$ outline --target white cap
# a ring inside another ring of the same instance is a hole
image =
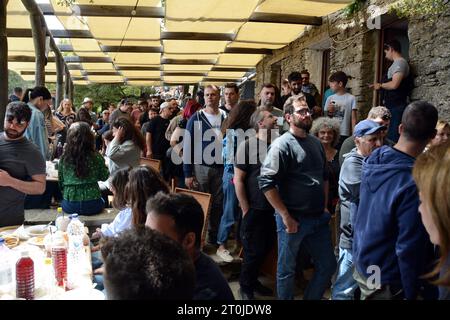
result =
[[[93,103],[93,100],[91,98],[85,97],[82,104],[84,105],[85,103],[89,102]]]
[[[169,102],[165,102],[161,104],[160,107],[160,112],[164,109],[170,106]]]

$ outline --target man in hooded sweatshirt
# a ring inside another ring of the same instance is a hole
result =
[[[400,137],[398,143],[392,147],[384,146],[375,150],[363,163],[360,193],[360,200],[357,213],[353,220],[354,231],[353,244],[353,255],[355,267],[354,277],[360,287],[362,299],[415,299],[419,296],[426,298],[437,298],[437,290],[421,277],[433,268],[433,247],[422,223],[419,211],[419,196],[412,175],[412,170],[416,157],[422,153],[425,147],[436,134],[435,128],[439,114],[434,106],[425,102],[417,101],[412,103],[405,109],[399,129]]]

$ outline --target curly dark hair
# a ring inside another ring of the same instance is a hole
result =
[[[96,151],[95,152],[94,136],[88,124],[84,122],[76,122],[71,125],[67,133],[66,142],[61,160],[64,164],[73,166],[77,177],[82,178],[86,177],[89,173],[89,163],[92,159]]]
[[[121,144],[128,140],[132,140],[134,144],[140,148],[142,150],[146,149],[145,148],[145,142],[144,138],[139,130],[135,127],[131,121],[124,117],[119,117],[121,118],[116,119],[112,125],[114,128],[118,128],[122,127],[123,128],[125,132],[124,136],[121,141],[118,142]]]
[[[105,267],[104,282],[108,300],[132,300],[136,299],[153,300],[187,300],[193,297],[195,285],[195,269],[192,261],[185,250],[175,241],[160,233],[144,227],[139,227],[124,231],[117,237],[108,238],[101,250]]]
[[[126,195],[129,202],[131,204],[133,216],[132,220],[132,224],[136,226],[139,225],[144,225],[146,220],[146,201],[160,191],[167,193],[171,192],[168,186],[160,174],[153,168],[146,166],[140,166],[132,169],[129,174],[129,182],[126,188]]]

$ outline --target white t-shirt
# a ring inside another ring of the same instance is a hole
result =
[[[221,134],[222,114],[220,112],[216,115],[213,115],[203,111],[203,115],[204,114],[211,125],[211,128],[214,129],[215,132],[217,136],[220,136]]]
[[[340,121],[340,136],[351,136],[351,129],[352,121],[351,117],[352,113],[352,110],[357,110],[356,101],[355,96],[348,93],[342,95],[334,94],[328,97],[325,104],[325,111],[327,111],[330,101],[335,101],[335,110],[334,117]]]

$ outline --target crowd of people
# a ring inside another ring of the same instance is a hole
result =
[[[314,273],[303,294],[305,300],[321,300],[329,287],[333,300],[372,299],[437,299],[450,299],[449,242],[450,218],[449,184],[450,152],[450,123],[438,118],[438,110],[424,100],[406,104],[409,70],[395,41],[385,46],[386,57],[394,62],[384,82],[371,85],[374,90],[383,90],[382,105],[371,108],[366,119],[358,120],[358,101],[347,87],[349,77],[340,70],[329,76],[329,89],[323,98],[310,79],[309,71],[292,72],[282,84],[282,96],[276,85],[267,83],[260,87],[258,101],[240,100],[238,85],[229,83],[222,90],[210,84],[195,98],[188,97],[180,103],[175,98],[162,101],[156,96],[134,102],[126,99],[97,115],[93,110],[93,100],[85,97],[82,107],[75,111],[70,100],[64,99],[56,112],[46,112],[51,102],[51,95],[45,87],[37,87],[26,93],[23,102],[11,102],[7,107],[3,134],[0,138],[0,226],[22,224],[24,217],[24,197],[46,192],[45,161],[59,156],[59,184],[62,194],[62,207],[65,212],[87,215],[100,213],[108,203],[108,196],[113,195],[112,205],[120,211],[114,221],[97,229],[93,237],[103,239],[96,272],[110,299],[234,299],[229,286],[217,265],[201,249],[203,224],[207,223],[206,246],[212,247],[224,262],[235,261],[228,242],[236,228],[234,237],[242,247],[239,299],[254,300],[256,294],[273,296],[273,291],[258,280],[259,270],[272,247],[277,244],[276,296],[280,299],[295,299],[295,281],[305,264],[313,265]],[[205,222],[201,205],[191,196],[171,193],[171,185],[209,193],[212,198],[209,219]],[[156,159],[162,162],[161,172],[139,164],[141,156]],[[339,223],[339,237],[335,248],[329,223],[334,215]],[[64,146],[60,155],[50,146],[54,135]]]

